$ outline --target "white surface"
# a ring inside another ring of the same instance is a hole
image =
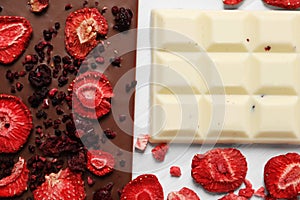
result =
[[[216,146],[212,145],[189,145],[171,144],[168,152],[165,161],[160,163],[155,161],[151,154],[151,149],[156,145],[149,145],[144,153],[135,152],[133,158],[133,178],[141,174],[152,173],[156,175],[163,187],[166,199],[168,192],[178,190],[184,187],[188,187],[194,190],[202,200],[215,200],[225,195],[215,195],[205,192],[199,185],[194,183],[191,174],[191,160],[196,153],[202,153]],[[146,43],[142,33],[138,39],[137,72],[137,81],[138,81],[136,94],[135,121],[135,134],[136,136],[142,133],[149,133],[149,128],[148,124],[149,118],[149,85],[151,57],[150,56],[150,46]],[[234,144],[230,145],[223,145],[223,147],[237,147],[245,156],[248,163],[248,170],[247,177],[253,184],[253,188],[257,189],[263,185],[263,168],[268,159],[273,156],[290,152],[299,152],[299,146],[279,145],[241,145]],[[184,8],[210,10],[223,10],[223,4],[221,0],[139,0],[139,23],[140,33],[146,29],[150,27],[150,18],[151,10],[155,8]],[[267,10],[261,0],[246,0],[239,9],[252,10]],[[181,166],[182,176],[178,178],[171,177],[169,173],[169,168],[173,165]],[[253,197],[251,200],[260,198]]]

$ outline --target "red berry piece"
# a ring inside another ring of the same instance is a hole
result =
[[[287,9],[296,9],[300,7],[300,1],[298,0],[263,0],[264,2],[265,3],[269,5],[282,8]]]
[[[123,200],[135,200],[148,199],[163,200],[164,198],[163,189],[156,176],[151,174],[143,174],[128,183],[122,190],[120,199]]]
[[[239,4],[244,0],[223,0],[223,3],[226,5],[235,5]]]
[[[0,63],[5,64],[9,64],[13,62],[24,52],[27,47],[32,34],[32,28],[30,22],[26,19],[22,17],[14,16],[0,16],[0,36],[1,34],[0,42],[1,46],[0,47]]]
[[[171,176],[176,177],[180,177],[181,175],[181,171],[180,167],[176,166],[172,166],[171,168],[170,166],[170,172]]]
[[[160,144],[155,147],[151,150],[153,156],[156,160],[160,162],[164,161],[166,154],[169,148],[168,144],[164,143]]]
[[[196,193],[192,190],[188,188],[184,187],[182,189],[177,192],[172,192],[168,194],[167,200],[200,200],[200,199]]]
[[[6,197],[12,197],[17,196],[23,193],[27,188],[27,184],[29,177],[29,171],[27,168],[26,162],[23,158],[19,157],[19,161],[15,164],[12,170],[11,175],[1,179],[0,182],[0,196],[1,198]]]
[[[33,126],[32,121],[32,117],[30,111],[26,105],[17,97],[10,95],[4,94],[0,94],[0,153],[12,153],[18,151],[23,145],[27,140]]]
[[[210,192],[216,192],[218,193],[234,191],[236,189],[242,184],[245,178],[247,171],[247,163],[245,158],[239,150],[232,148],[220,149],[222,148],[217,148],[209,151],[204,154],[199,154],[195,155],[192,161],[192,176],[195,181],[201,185],[205,189]]]
[[[65,43],[67,51],[74,58],[83,60],[90,51],[99,44],[100,40],[97,40],[98,35],[103,36],[107,35],[108,29],[108,24],[104,16],[102,16],[100,12],[95,8],[84,8],[73,12],[67,17],[65,31]]]
[[[239,196],[233,193],[230,193],[228,194],[223,197],[217,200],[247,200],[249,199],[242,196]]]
[[[113,155],[110,154],[110,153],[99,150],[89,150],[87,154],[88,159],[87,160],[87,166],[88,170],[89,170],[96,175],[101,176],[103,176],[107,174],[112,172],[114,168],[115,162]]]
[[[300,192],[300,155],[296,153],[288,153],[288,154],[276,156],[270,159],[266,164],[264,168],[264,180],[267,191],[269,191],[270,195],[275,198],[292,198],[296,197]]]
[[[56,174],[57,173],[52,173],[48,175],[45,176],[45,181],[42,185],[38,186],[36,190],[33,191],[34,199],[37,200],[51,199],[70,200],[68,199],[84,200],[86,196],[84,188],[84,181],[83,181],[80,173],[75,173],[68,169],[70,168],[66,168],[66,169],[60,171]]]
[[[240,189],[238,194],[240,195],[238,196],[242,196],[248,199],[249,199],[253,196],[254,192],[254,188],[253,190],[252,185],[250,181],[246,179],[245,178],[244,183],[246,187],[242,189]]]
[[[266,194],[265,196],[265,189],[263,186],[261,187],[254,192],[254,195],[258,197],[265,198]]]
[[[29,3],[31,12],[35,13],[39,13],[45,10],[49,5],[49,0],[29,0],[28,5]]]
[[[143,134],[139,136],[138,136],[137,140],[135,144],[135,148],[140,151],[144,152],[146,148],[149,141],[150,136],[147,134]]]
[[[76,78],[74,83],[69,86],[73,88],[73,110],[79,115],[87,118],[96,119],[101,117],[109,112],[111,107],[110,99],[113,95],[113,91],[109,81],[106,76],[101,73],[97,72],[87,72],[80,75]]]

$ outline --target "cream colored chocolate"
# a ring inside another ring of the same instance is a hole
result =
[[[251,143],[289,143],[300,144],[300,36],[300,13],[285,11],[210,11],[175,9],[163,10],[152,10],[152,26],[156,29],[152,29],[152,65],[151,79],[153,83],[151,87],[151,113],[150,130],[152,142],[186,142]]]

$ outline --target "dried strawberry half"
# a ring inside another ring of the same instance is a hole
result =
[[[36,190],[33,191],[34,199],[36,200],[53,199],[68,200],[73,199],[80,200],[84,200],[86,196],[84,188],[84,182],[82,179],[82,175],[79,173],[72,172],[69,168],[65,168],[67,169],[61,170],[57,173],[52,173],[48,175],[45,176],[45,182],[41,184],[43,185],[38,186]]]
[[[27,190],[27,184],[29,176],[29,171],[27,168],[26,161],[22,158],[20,156],[18,162],[16,162],[12,170],[11,175],[4,178],[0,180],[0,197],[12,197],[20,195],[26,190]]]
[[[126,185],[125,186],[122,191],[120,199],[123,200],[142,200],[140,199],[147,200],[151,200],[149,199],[158,200],[163,200],[164,198],[163,188],[162,187],[156,176],[152,174],[144,174],[137,177]]]
[[[224,149],[218,148],[209,151],[204,154],[198,154],[193,157],[192,164],[192,169],[191,174],[194,180],[201,185],[205,189],[210,192],[215,192],[220,193],[225,192],[229,192],[233,191],[239,187],[243,182],[245,178],[247,171],[247,163],[245,158],[242,153],[238,150],[234,148],[226,148]]]
[[[264,2],[265,3],[269,5],[282,8],[287,9],[296,9],[300,7],[300,1],[298,0],[263,0]]]
[[[0,63],[5,64],[9,64],[13,62],[24,52],[27,47],[32,34],[32,28],[30,23],[26,18],[17,16],[0,16],[0,36],[1,34],[0,41]]]
[[[196,193],[192,190],[188,188],[184,187],[177,192],[170,192],[168,195],[167,200],[200,200],[200,199]]]
[[[288,154],[276,156],[270,159],[266,164],[264,168],[264,180],[266,188],[269,192],[272,197],[277,198],[290,198],[297,197],[298,194],[300,194],[300,155],[296,153],[288,153]]]
[[[111,108],[110,100],[113,95],[113,89],[105,75],[99,72],[93,71],[89,71],[85,73],[78,76],[75,80],[73,84],[73,111],[83,117],[87,118],[96,119],[101,117],[109,112]]]
[[[18,151],[23,145],[27,140],[33,126],[31,113],[27,106],[21,101],[21,99],[15,96],[11,95],[4,94],[0,94],[0,153],[12,153]]]
[[[28,5],[29,3],[31,12],[38,13],[39,13],[45,10],[49,5],[49,0],[29,0]]]
[[[95,8],[83,8],[73,12],[68,16],[66,20],[65,33],[65,43],[67,52],[74,58],[83,60],[90,51],[98,45],[100,41],[98,39],[99,36],[105,36],[108,31],[108,25],[107,21],[103,15]]]
[[[113,155],[107,152],[106,152],[99,150],[89,150],[87,154],[87,169],[89,170],[96,175],[101,176],[103,176],[107,174],[112,172],[114,168],[115,162]]]

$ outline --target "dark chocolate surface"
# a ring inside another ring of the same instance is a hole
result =
[[[132,150],[133,142],[132,138],[133,126],[134,100],[133,90],[126,92],[126,84],[131,84],[135,79],[135,74],[133,69],[135,68],[135,57],[136,35],[134,32],[131,34],[121,33],[120,37],[112,37],[120,32],[113,30],[114,21],[114,17],[111,12],[111,7],[116,6],[128,8],[132,10],[134,16],[132,20],[131,29],[137,28],[137,0],[98,0],[98,6],[96,6],[94,0],[89,0],[85,7],[97,7],[101,11],[103,8],[108,7],[104,15],[108,22],[109,26],[109,31],[106,39],[103,40],[108,49],[103,54],[106,63],[102,66],[97,68],[107,76],[114,88],[117,84],[119,88],[114,92],[114,96],[111,101],[113,111],[93,123],[97,134],[102,137],[102,129],[111,129],[117,133],[116,139],[108,140],[104,143],[99,139],[98,143],[100,148],[113,154],[116,162],[116,168],[112,173],[102,177],[98,177],[92,174],[88,170],[84,172],[83,178],[85,182],[86,195],[88,200],[92,198],[94,191],[110,182],[114,182],[113,192],[113,199],[119,199],[118,192],[125,184],[131,180],[132,158]],[[1,79],[0,93],[4,93],[11,94],[10,87],[18,81],[25,85],[22,91],[17,91],[14,95],[21,97],[26,105],[30,106],[27,100],[33,91],[28,81],[28,73],[24,78],[20,78],[12,83],[5,79],[5,74],[8,69],[14,71],[19,71],[24,69],[22,62],[27,54],[35,54],[34,46],[43,39],[43,30],[48,29],[54,26],[55,22],[60,22],[61,26],[57,35],[50,41],[55,46],[51,56],[58,55],[63,56],[67,55],[64,43],[64,33],[65,21],[69,13],[81,8],[83,8],[84,0],[50,0],[49,8],[43,13],[38,15],[30,12],[27,0],[1,0],[0,5],[3,9],[0,13],[1,16],[9,15],[14,16],[23,16],[29,20],[33,29],[33,34],[28,47],[19,59],[15,63],[5,66],[0,64],[0,73]],[[35,145],[35,138],[36,134],[34,130],[30,136],[27,143],[18,153],[9,155],[16,160],[19,155],[28,160],[33,154],[28,151],[28,144]],[[109,64],[109,59],[114,56],[122,56],[121,67],[115,67]],[[61,88],[57,87],[57,79],[53,79],[50,88],[56,87],[60,90],[67,91],[68,85],[75,76],[68,76],[69,80],[68,84]],[[63,117],[57,115],[51,104],[49,109],[45,110],[48,114],[48,118],[57,119]],[[43,125],[43,120],[38,119],[34,116],[38,109],[30,108],[33,116],[34,126]],[[29,188],[23,195],[13,199],[25,199],[33,196]],[[97,182],[91,187],[87,185],[87,176],[91,176]],[[65,104],[63,107],[65,114],[72,112]],[[65,11],[65,4],[72,4],[72,9]],[[53,134],[54,130],[50,128],[44,132]],[[35,154],[44,155],[36,148]],[[65,125],[61,124],[59,129],[64,130]],[[118,116],[125,114],[120,118]]]

